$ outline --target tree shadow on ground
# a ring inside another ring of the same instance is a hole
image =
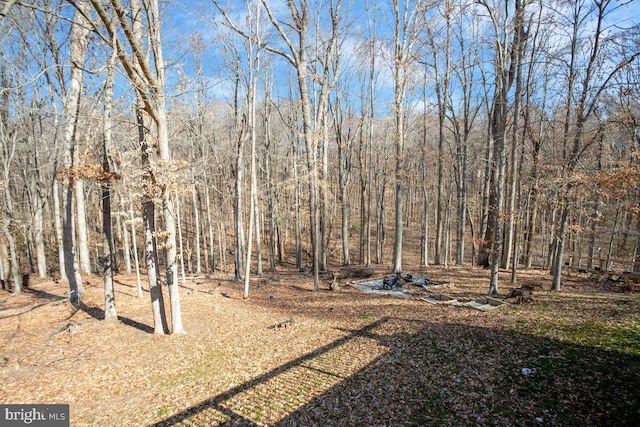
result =
[[[132,327],[146,333],[153,334],[155,330],[150,326],[120,315],[118,315],[118,320],[124,324],[128,326]],[[100,308],[88,306],[81,302],[80,306],[80,310],[86,313],[95,319],[101,321],[105,319],[104,310]]]
[[[22,291],[26,294],[32,294],[34,299],[42,299],[52,301],[56,301],[69,299],[67,297],[54,294],[41,290],[28,288]]]
[[[507,330],[388,317],[382,317],[360,329],[346,331],[343,337],[255,378],[185,409],[158,422],[153,426],[186,425],[277,425],[281,426],[398,425],[555,425],[636,425],[640,417],[640,379],[637,373],[640,368],[640,357],[562,342]]]
[[[132,284],[126,283],[116,278],[113,278],[113,282],[124,287],[127,287],[137,291],[137,284]],[[143,293],[148,293],[148,289],[145,289],[143,285],[142,289]]]
[[[53,294],[45,291],[26,288],[28,289],[23,290],[23,294],[31,295],[31,299],[9,309],[2,307],[2,311],[0,311],[0,319],[8,318],[18,316],[43,306],[59,304],[69,300],[67,297]]]

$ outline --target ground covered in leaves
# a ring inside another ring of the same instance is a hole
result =
[[[319,292],[313,292],[311,278],[298,272],[281,272],[253,281],[249,300],[242,299],[242,285],[218,276],[188,280],[181,294],[185,335],[154,336],[148,292],[141,299],[136,296],[135,277],[117,276],[118,322],[105,322],[102,318],[102,287],[100,277],[87,278],[85,306],[77,313],[64,301],[66,286],[49,281],[35,281],[23,296],[0,293],[0,401],[6,403],[70,403],[72,426],[259,425],[305,426],[450,425],[527,426],[531,425],[606,426],[640,424],[640,293],[624,293],[586,276],[566,278],[562,293],[551,293],[549,276],[543,271],[521,272],[518,285],[534,286],[533,304],[510,304],[489,312],[365,293],[342,281],[338,290],[328,291],[328,281]],[[459,297],[482,296],[488,289],[487,270],[431,268],[411,271],[454,284],[445,291]],[[510,287],[505,272],[501,292],[506,296]],[[382,278],[388,270],[380,270],[377,276]]]

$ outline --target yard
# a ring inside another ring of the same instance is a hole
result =
[[[249,300],[242,300],[242,285],[216,276],[191,279],[181,291],[185,335],[157,336],[151,333],[152,318],[148,292],[142,300],[136,296],[134,276],[117,276],[116,298],[120,322],[108,323],[102,320],[102,278],[88,278],[84,309],[74,313],[63,299],[68,288],[50,281],[34,281],[25,295],[0,294],[0,401],[7,403],[70,403],[72,426],[257,425],[339,426],[484,425],[546,425],[588,426],[640,424],[640,292],[625,292],[584,275],[565,278],[561,293],[551,293],[547,271],[522,271],[517,286],[527,284],[534,288],[532,304],[509,304],[488,312],[473,309],[363,292],[343,280],[338,290],[313,292],[311,278],[298,272],[284,271],[253,281]],[[467,268],[431,268],[414,271],[454,285],[445,292],[458,297],[483,296],[488,288],[488,270]],[[503,297],[509,294],[508,273],[501,279]],[[376,272],[377,278],[388,274],[388,269]]]

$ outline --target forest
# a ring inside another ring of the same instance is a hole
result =
[[[190,276],[222,271],[244,283],[244,298],[249,298],[249,278],[287,266],[311,274],[317,291],[327,270],[350,265],[386,265],[393,274],[412,266],[484,266],[490,271],[487,292],[500,293],[499,272],[508,271],[514,284],[520,271],[539,267],[552,273],[551,289],[560,291],[565,270],[640,272],[640,60],[640,22],[637,1],[599,0],[310,0],[182,1],[136,0],[4,0],[0,2],[0,210],[2,231],[0,277],[19,295],[28,277],[53,277],[68,285],[68,298],[75,307],[82,303],[84,276],[104,277],[104,319],[118,318],[113,274],[137,274],[137,292],[150,291],[155,333],[183,333],[179,287]],[[163,312],[167,293],[171,312],[170,328]]]

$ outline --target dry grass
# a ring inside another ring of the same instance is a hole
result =
[[[640,295],[619,293],[601,287],[584,276],[567,279],[561,294],[548,293],[549,278],[543,271],[522,272],[519,283],[535,286],[534,304],[510,305],[488,313],[468,309],[367,294],[344,284],[339,290],[312,292],[311,278],[292,271],[268,275],[266,282],[255,281],[249,300],[242,300],[242,284],[217,278],[190,280],[181,294],[185,335],[156,336],[150,333],[152,323],[148,293],[141,300],[135,296],[134,277],[117,277],[117,304],[120,322],[99,321],[102,313],[101,278],[88,278],[85,309],[74,313],[68,304],[56,302],[65,295],[65,286],[48,281],[33,283],[29,292],[22,296],[0,295],[5,309],[0,311],[0,401],[8,403],[70,403],[72,426],[230,425],[554,425],[637,425],[640,418]],[[456,283],[446,292],[463,296],[482,295],[488,288],[487,270],[430,268],[433,279]],[[278,328],[272,326],[291,318],[295,322]],[[522,368],[532,369],[532,375],[522,375]],[[502,292],[508,293],[506,272]]]

